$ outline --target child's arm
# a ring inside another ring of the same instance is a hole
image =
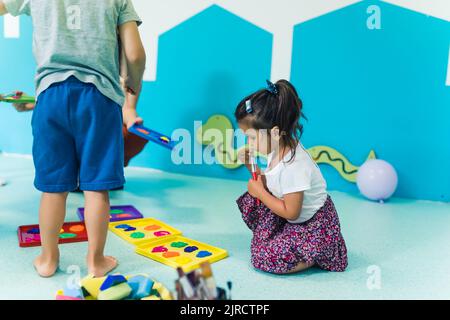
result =
[[[303,202],[304,192],[297,192],[284,195],[284,199],[282,200],[277,198],[268,192],[263,183],[263,179],[259,176],[257,181],[252,179],[249,181],[248,188],[250,194],[255,197],[259,199],[270,209],[276,214],[281,217],[288,220],[294,220],[298,219],[300,215]]]
[[[0,16],[2,16],[8,13],[8,12],[4,3],[2,0],[0,0]]]
[[[128,68],[125,53],[119,37],[120,59],[120,69],[121,85],[124,91],[125,97],[125,102],[122,109],[123,117],[123,121],[126,127],[129,128],[137,123],[142,125],[143,119],[138,116],[137,111],[138,95],[129,94],[127,88]]]
[[[137,25],[135,21],[130,21],[119,26],[119,34],[124,57],[123,61],[126,61],[127,76],[125,80],[127,89],[129,94],[139,96],[142,84],[143,76],[145,70],[146,58],[145,51],[140,36]]]
[[[120,74],[124,81],[123,85],[125,93],[125,103],[123,107],[123,116],[124,124],[129,128],[136,123],[142,124],[143,120],[138,117],[136,109],[138,100],[141,90],[143,75],[145,68],[146,56],[135,21],[123,24],[119,27],[120,47]]]

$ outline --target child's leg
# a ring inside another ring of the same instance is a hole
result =
[[[59,251],[58,246],[60,230],[63,226],[66,208],[67,193],[43,193],[42,195],[39,213],[39,224],[42,247],[42,254],[35,259],[34,265],[39,275],[43,277],[50,277],[55,273],[58,267],[59,259]]]
[[[287,274],[291,274],[303,271],[308,269],[314,266],[316,264],[314,263],[310,263],[300,262],[294,269],[286,273]]]
[[[96,277],[100,277],[105,275],[114,269],[118,264],[116,259],[112,257],[104,256],[104,249],[106,241],[110,216],[109,214],[110,210],[109,195],[108,191],[85,191],[85,221],[88,235],[89,243],[87,259],[88,271]]]

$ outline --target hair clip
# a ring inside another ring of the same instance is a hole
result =
[[[249,114],[253,112],[253,109],[251,100],[247,100],[246,103],[246,110],[247,114]]]
[[[266,80],[268,87],[266,90],[272,94],[274,95],[278,95],[279,92],[275,84],[268,80]]]

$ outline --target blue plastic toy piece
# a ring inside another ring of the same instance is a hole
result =
[[[133,289],[129,297],[130,298],[134,300],[139,300],[146,297],[150,296],[154,283],[150,278],[140,275],[132,277],[128,280],[128,282],[129,286]]]
[[[103,283],[100,288],[100,291],[104,291],[114,286],[118,285],[122,283],[127,282],[126,278],[122,275],[108,275]]]
[[[160,145],[171,150],[175,147],[175,143],[171,140],[169,136],[162,134],[150,129],[146,128],[145,127],[141,125],[135,124],[129,130],[129,132],[155,143]]]
[[[67,285],[63,288],[64,296],[75,298],[83,299],[84,297],[83,291],[82,291],[81,287],[74,285],[71,286]]]

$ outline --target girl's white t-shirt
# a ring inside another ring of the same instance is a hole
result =
[[[303,204],[299,218],[295,220],[287,220],[291,223],[302,223],[307,221],[312,218],[319,209],[323,207],[328,195],[326,182],[318,166],[305,149],[302,144],[299,144],[296,149],[295,157],[291,161],[291,156],[292,152],[290,152],[272,169],[271,164],[274,155],[273,153],[268,156],[268,167],[264,173],[266,178],[267,186],[270,192],[277,198],[282,199],[284,195],[297,192],[304,192]]]

